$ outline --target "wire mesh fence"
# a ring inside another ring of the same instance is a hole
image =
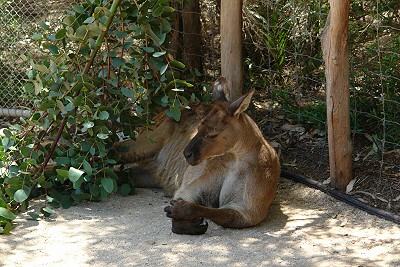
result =
[[[244,15],[245,47],[247,52],[246,63],[249,83],[268,94],[265,98],[269,101],[273,99],[285,117],[284,133],[277,131],[277,140],[283,147],[284,153],[283,164],[316,179],[326,180],[329,176],[327,137],[316,130],[325,128],[326,114],[324,66],[321,49],[320,38],[329,10],[327,1],[314,0],[310,1],[265,1],[245,0]],[[351,107],[351,122],[354,151],[354,181],[349,188],[349,193],[380,207],[400,212],[400,186],[398,178],[400,174],[400,134],[400,112],[400,93],[399,89],[400,67],[399,47],[400,35],[400,6],[398,1],[382,1],[376,0],[360,1],[354,0],[351,5],[350,30],[349,40]],[[276,118],[265,117],[259,120],[271,124]]]
[[[21,56],[32,50],[32,35],[38,31],[40,23],[52,23],[58,21],[64,10],[74,2],[73,0],[42,0],[38,1],[30,0],[2,0],[0,3],[0,95],[0,108],[20,108],[25,109],[31,106],[30,100],[24,96],[24,92],[23,87],[26,76],[27,63]]]

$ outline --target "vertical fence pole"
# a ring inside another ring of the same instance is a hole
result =
[[[326,83],[327,117],[328,131],[329,153],[331,185],[340,190],[345,190],[347,185],[352,178],[352,151],[350,125],[349,80],[348,46],[347,42],[348,32],[350,0],[329,0],[330,6],[330,10],[328,20],[322,38],[322,46],[325,64]]]
[[[221,25],[220,29],[221,35],[221,73],[227,80],[232,89],[228,97],[231,101],[236,99],[242,94],[243,80],[242,51],[242,12],[243,0],[221,0]]]

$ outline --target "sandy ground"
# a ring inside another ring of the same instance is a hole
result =
[[[284,180],[281,184],[278,198],[272,208],[269,219],[257,227],[244,230],[224,229],[211,223],[206,234],[201,236],[182,236],[173,234],[170,230],[171,224],[162,211],[168,200],[160,191],[145,189],[138,190],[136,195],[128,197],[115,196],[107,202],[99,203],[87,203],[65,210],[59,210],[58,215],[54,220],[37,222],[20,218],[18,226],[11,236],[0,236],[0,266],[186,266],[316,266],[320,267],[353,266],[400,266],[400,230],[399,226],[366,214],[337,201],[317,191]]]

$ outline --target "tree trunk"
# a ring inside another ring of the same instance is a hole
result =
[[[198,69],[201,73],[203,72],[202,49],[201,21],[200,5],[199,0],[184,0],[182,16],[183,30],[183,59],[190,69]]]
[[[350,4],[350,0],[330,0],[330,10],[327,22],[322,38],[322,48],[325,62],[326,84],[327,117],[328,131],[329,153],[331,183],[335,188],[344,191],[352,178],[352,149],[350,132],[349,91],[349,74],[348,51],[348,46],[347,42],[348,36],[349,10]]]
[[[173,58],[181,59],[182,57],[182,46],[181,35],[180,33],[182,29],[181,24],[181,16],[179,11],[181,10],[181,5],[178,3],[181,2],[176,0],[171,2],[171,6],[177,11],[172,16],[172,21],[171,23],[172,31],[169,44],[168,47],[169,53],[175,57]]]

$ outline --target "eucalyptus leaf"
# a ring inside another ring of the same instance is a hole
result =
[[[113,179],[109,178],[102,178],[101,181],[101,183],[104,189],[107,193],[112,193],[114,189],[114,184]]]
[[[63,28],[64,29],[59,29],[61,30],[57,31],[56,36],[55,34],[56,39],[62,39],[66,36],[67,30]]]
[[[109,135],[104,133],[99,133],[98,132],[97,137],[103,140],[108,139]]]
[[[31,189],[28,187],[24,187],[24,188],[17,190],[14,194],[14,200],[19,203],[21,203],[28,199],[29,195],[30,195]]]
[[[125,64],[125,63],[124,59],[120,58],[113,58],[112,60],[112,64],[115,68],[119,68]]]
[[[98,116],[99,119],[102,120],[107,120],[109,117],[109,113],[106,111],[101,111]]]
[[[83,123],[83,126],[88,129],[93,128],[95,124],[93,123],[95,122],[90,121],[86,121],[88,122]]]
[[[32,35],[32,39],[36,41],[41,40],[42,40],[43,37],[42,34],[36,33]]]
[[[93,171],[92,167],[89,162],[88,162],[85,160],[83,160],[82,165],[83,163],[83,167],[85,171],[88,175],[92,175]]]
[[[56,169],[56,172],[59,178],[60,178],[60,182],[64,183],[69,177],[69,172],[68,170],[60,169]]]
[[[152,47],[142,47],[143,50],[148,53],[152,53],[156,50]]]
[[[69,173],[68,177],[70,181],[74,183],[74,182],[78,181],[78,179],[82,176],[84,172],[80,170],[73,167],[71,167],[70,166]]]
[[[168,68],[168,64],[166,64],[162,66],[160,70],[160,75],[163,75],[166,71]]]
[[[122,95],[123,95],[129,98],[134,98],[134,95],[132,90],[128,88],[124,87],[120,89],[122,90],[121,91]]]
[[[166,113],[167,116],[175,120],[176,121],[180,121],[181,116],[181,112],[179,108],[175,106],[174,106],[170,108]]]
[[[94,22],[95,20],[95,18],[93,17],[87,17],[89,18],[85,19],[83,23],[88,24],[90,24]]]
[[[1,207],[0,208],[0,217],[2,217],[3,218],[11,221],[16,219],[16,215],[12,213],[12,212],[5,208]]]
[[[45,217],[49,217],[53,214],[55,214],[55,212],[52,208],[48,207],[45,207],[41,209],[41,211],[44,215]]]
[[[31,218],[31,219],[36,221],[39,220],[40,216],[37,212],[28,212],[28,214]]]
[[[153,57],[157,57],[155,58],[160,57],[166,54],[166,51],[160,51],[162,52],[157,52],[153,53]]]

